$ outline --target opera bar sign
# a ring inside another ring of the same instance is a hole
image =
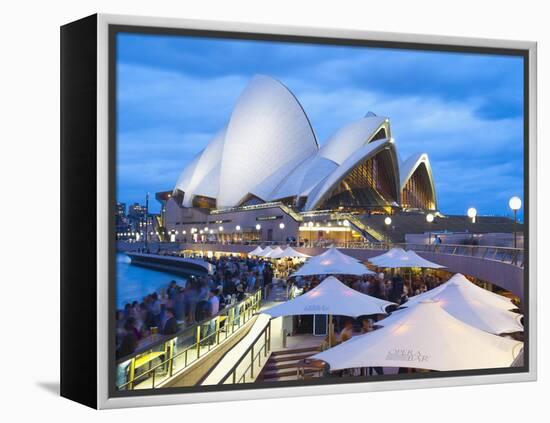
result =
[[[396,348],[387,352],[386,360],[391,361],[413,362],[417,362],[421,363],[429,361],[430,356],[418,350],[414,351],[411,349],[400,348]]]
[[[305,307],[304,308],[304,312],[317,314],[328,314],[328,312],[330,308],[326,305],[318,305],[312,304]]]

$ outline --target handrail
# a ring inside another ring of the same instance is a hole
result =
[[[281,202],[268,202],[264,203],[244,206],[215,209],[211,210],[210,213],[212,215],[216,215],[240,211],[254,210],[258,210],[277,207],[279,208],[289,215],[296,221],[302,221],[303,219],[301,215],[288,206]]]
[[[520,267],[524,267],[524,249],[511,247],[487,246],[460,244],[423,244],[401,243],[396,243],[389,245],[381,243],[382,244],[359,242],[349,242],[345,243],[335,243],[331,245],[340,248],[386,250],[392,247],[398,247],[419,252],[429,252],[437,254],[444,254],[456,256],[462,256],[473,257],[507,263]]]
[[[264,357],[267,357],[267,353],[271,350],[271,321],[269,321],[265,328],[259,333],[249,347],[245,351],[241,357],[221,379],[218,385],[224,384],[232,376],[232,384],[244,382],[246,381],[246,375],[250,369],[250,377],[254,379],[254,364],[257,358],[259,359],[262,352],[264,353]],[[251,359],[251,363],[245,368],[241,377],[237,378],[237,369],[249,354],[250,353]],[[254,347],[263,335],[264,339],[264,343],[261,348],[254,353]]]
[[[360,230],[365,232],[368,234],[378,242],[382,242],[385,237],[379,232],[370,226],[366,224],[358,218],[352,214],[348,213],[340,214],[341,218],[347,219],[349,222]]]
[[[225,339],[235,332],[235,320],[238,329],[249,321],[260,308],[262,296],[262,289],[260,288],[244,300],[238,303],[226,308],[214,316],[197,323],[179,332],[140,349],[140,352],[136,352],[121,359],[117,360],[117,364],[124,371],[129,370],[129,376],[125,382],[117,385],[117,389],[134,389],[136,384],[152,377],[152,388],[155,388],[155,377],[159,369],[166,370],[167,376],[163,381],[178,374],[201,357],[201,347],[208,346],[208,353],[211,349],[213,344],[220,344],[220,333],[225,333]],[[147,351],[151,353],[159,353],[158,356],[164,356],[163,360],[155,366],[136,376],[136,360],[144,356]],[[195,342],[175,354],[178,339],[186,339],[193,335],[192,331],[196,332],[197,337]],[[216,328],[213,332],[201,338],[201,331],[207,324],[210,328],[213,322]],[[228,315],[223,327],[221,327],[219,316]],[[174,366],[179,358],[183,359],[183,367]],[[196,356],[189,361],[189,354],[196,349]],[[160,351],[153,351],[154,348],[163,345],[164,349]],[[244,312],[239,311],[245,306]]]

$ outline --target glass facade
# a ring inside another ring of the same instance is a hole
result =
[[[402,207],[408,209],[415,208],[413,209],[435,210],[435,201],[434,194],[432,190],[427,170],[425,164],[421,163],[417,168],[404,186],[402,194]]]
[[[394,168],[393,161],[389,150],[383,150],[375,156],[363,162],[354,168],[328,196],[324,203],[318,208],[323,209],[334,209],[339,207],[352,208],[385,208],[397,205],[395,181],[392,169]]]

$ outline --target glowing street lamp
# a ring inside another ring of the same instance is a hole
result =
[[[471,219],[472,223],[475,223],[476,221],[477,211],[474,207],[470,207],[467,211],[467,216]]]
[[[434,220],[434,215],[430,213],[429,212],[426,216],[426,220],[428,224],[429,229],[428,232],[428,245],[432,244],[431,243],[431,227],[430,222],[431,224]]]
[[[282,221],[279,225],[279,227],[281,231],[281,243],[283,242],[283,238],[285,225]]]
[[[516,196],[513,196],[509,201],[509,205],[510,209],[514,212],[514,248],[517,248],[517,235],[516,231],[517,221],[517,211],[521,208],[522,204],[522,202],[520,198]]]
[[[392,221],[391,217],[387,216],[384,220],[384,222],[386,226],[386,232],[388,248],[389,248],[389,240],[390,242],[389,233],[389,229],[392,222]]]

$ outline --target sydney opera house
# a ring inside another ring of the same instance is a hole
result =
[[[391,214],[397,212],[437,210],[436,192],[429,160],[425,153],[419,153],[401,161],[393,138],[389,119],[369,112],[365,116],[342,127],[320,145],[308,116],[298,100],[289,89],[280,82],[268,76],[255,75],[239,98],[225,127],[221,128],[208,144],[182,171],[172,191],[157,193],[157,197],[163,204],[163,222],[166,232],[174,235],[191,234],[198,231],[202,223],[227,223],[226,231],[233,227],[246,231],[261,228],[257,222],[287,218],[278,214],[260,216],[257,211],[278,206],[285,213],[295,217],[322,211],[333,211],[375,214]]]

